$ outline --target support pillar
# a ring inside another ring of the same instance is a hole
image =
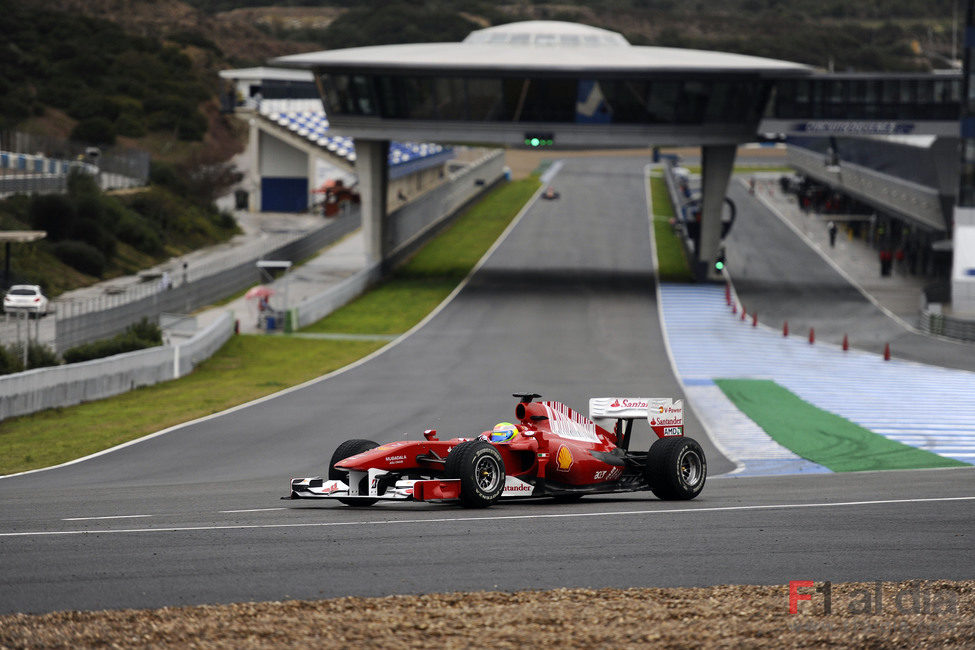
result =
[[[712,145],[702,147],[702,188],[700,238],[700,245],[697,251],[697,264],[696,275],[700,278],[717,277],[712,266],[721,245],[721,213],[734,163],[737,147],[733,144],[726,145]]]
[[[385,262],[389,249],[386,235],[387,219],[388,166],[389,140],[366,140],[357,138],[355,142],[356,150],[356,166],[361,204],[362,227],[365,240],[367,258],[370,264]]]
[[[252,117],[249,121],[249,135],[248,150],[250,155],[249,168],[247,172],[248,206],[250,212],[260,212],[262,207],[261,186],[262,171],[261,167],[260,130],[257,124],[257,118]]]
[[[953,251],[953,264],[951,280],[951,296],[952,310],[957,314],[967,319],[975,318],[975,207],[968,207],[956,206],[954,210]]]

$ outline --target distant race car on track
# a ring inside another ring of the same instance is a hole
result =
[[[515,409],[516,423],[503,422],[474,438],[460,437],[440,441],[435,430],[424,431],[424,440],[406,440],[383,444],[361,439],[347,440],[334,451],[326,477],[292,478],[289,499],[335,499],[352,506],[370,506],[379,500],[456,502],[468,507],[488,507],[502,497],[552,497],[569,502],[585,495],[649,490],[663,500],[691,500],[699,494],[706,480],[707,466],[703,448],[694,440],[683,435],[683,402],[666,398],[591,398],[590,417],[596,420],[616,420],[611,431],[556,401],[535,402],[537,394],[514,394],[520,399]],[[634,421],[646,419],[657,438],[647,451],[629,451]]]

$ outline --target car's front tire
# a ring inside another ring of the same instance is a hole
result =
[[[336,468],[335,464],[342,460],[363,452],[376,448],[380,445],[373,441],[362,439],[351,439],[340,444],[336,449],[331,458],[328,469],[328,480],[348,481],[348,472]],[[353,507],[363,507],[373,505],[379,499],[364,499],[360,498],[352,499],[339,498],[340,502]],[[364,477],[360,482],[359,490],[361,495],[364,489],[368,492],[368,479]]]
[[[646,477],[651,490],[658,498],[666,500],[689,500],[695,498],[703,489],[707,474],[707,465],[704,453],[699,443],[691,438],[680,436],[657,439],[651,446],[647,458]]]
[[[454,447],[447,456],[445,467],[445,474],[447,478],[461,479],[461,501],[464,506],[472,508],[485,508],[493,504],[500,497],[505,485],[505,471],[503,459],[497,449],[486,441],[477,440],[463,442]]]

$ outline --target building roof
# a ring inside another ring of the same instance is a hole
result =
[[[263,81],[267,80],[284,81],[313,82],[313,78],[310,72],[305,70],[301,70],[266,67],[265,66],[252,68],[223,70],[218,73],[222,79],[235,80]]]
[[[600,72],[744,72],[776,75],[804,75],[813,71],[809,66],[778,60],[735,54],[698,50],[630,45],[619,33],[578,24],[554,21],[528,21],[473,31],[463,42],[384,45],[331,50],[280,57],[272,60],[273,64],[292,68],[339,67],[396,70],[410,69],[487,71]]]

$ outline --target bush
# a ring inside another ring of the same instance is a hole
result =
[[[144,136],[147,132],[144,119],[141,119],[131,114],[126,113],[119,116],[114,125],[117,134],[123,136],[137,138]]]
[[[75,206],[68,196],[56,194],[40,195],[32,197],[28,211],[31,225],[35,229],[47,231],[47,240],[55,242],[68,238],[74,227],[77,215]]]
[[[21,360],[21,356],[13,346],[0,346],[0,375],[13,373],[22,371],[23,368]]]
[[[72,240],[66,240],[55,243],[51,250],[56,257],[66,264],[88,275],[101,277],[104,272],[107,263],[104,255],[96,248],[84,242]]]
[[[28,347],[28,368],[48,367],[60,365],[60,361],[54,351],[47,346],[33,341]]]
[[[161,331],[158,325],[143,318],[140,322],[132,325],[124,332],[112,338],[81,345],[65,351],[63,355],[66,363],[76,363],[156,346],[162,343]]]
[[[148,318],[143,318],[138,322],[130,326],[127,331],[130,332],[140,340],[148,344],[147,347],[162,345],[162,333],[161,329],[157,323],[149,321]]]
[[[114,144],[116,137],[115,127],[109,119],[102,117],[94,117],[80,121],[71,132],[71,139],[87,143],[93,145],[110,145]]]
[[[157,233],[149,226],[140,219],[127,213],[120,217],[116,225],[116,235],[118,239],[130,245],[141,252],[153,255],[162,253],[163,249],[162,241]]]

